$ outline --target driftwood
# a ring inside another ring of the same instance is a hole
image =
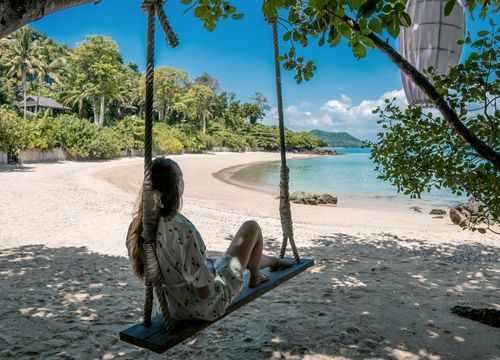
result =
[[[4,37],[25,25],[29,23],[37,20],[51,13],[71,7],[87,3],[97,3],[101,0],[0,0],[0,38]]]

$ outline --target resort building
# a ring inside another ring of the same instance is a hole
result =
[[[48,110],[48,116],[54,116],[58,114],[70,112],[71,108],[64,106],[53,99],[41,96],[28,96],[25,101],[26,101],[26,115],[35,115],[41,112],[46,113]],[[21,101],[16,104],[21,110],[24,110],[24,102]]]

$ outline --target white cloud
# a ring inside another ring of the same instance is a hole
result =
[[[341,95],[340,99],[332,99],[318,106],[308,102],[304,102],[297,105],[288,106],[285,110],[285,123],[287,127],[296,130],[305,130],[318,129],[337,132],[347,132],[359,138],[373,140],[376,138],[376,133],[380,130],[376,122],[378,117],[371,112],[379,106],[383,106],[386,98],[396,98],[396,104],[402,107],[407,107],[407,102],[403,90],[401,89],[386,92],[376,99],[367,99],[363,100],[357,104],[354,104],[349,96],[345,94]],[[267,115],[264,120],[265,124],[277,124],[277,109],[273,108]]]

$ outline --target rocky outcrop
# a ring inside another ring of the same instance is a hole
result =
[[[290,195],[290,201],[294,203],[300,204],[313,205],[328,205],[332,206],[337,204],[338,198],[329,194],[319,194],[304,192],[295,192]]]
[[[453,223],[458,225],[462,222],[468,222],[478,213],[481,202],[472,197],[466,202],[458,205],[451,209],[449,213],[450,214],[450,218]],[[495,223],[494,219],[488,219],[483,221],[491,225]]]
[[[343,155],[343,154],[335,150],[331,149],[315,148],[317,149],[307,150],[297,150],[292,152],[304,154],[323,155]]]
[[[440,209],[432,209],[429,214],[432,215],[446,215],[446,210]]]

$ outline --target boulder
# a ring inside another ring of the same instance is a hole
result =
[[[472,217],[478,212],[481,202],[475,198],[471,197],[467,202],[459,204],[450,210],[450,218],[453,223],[458,225],[460,222],[465,221],[471,220]],[[484,222],[490,225],[495,223],[494,219],[485,219]]]
[[[329,194],[319,194],[304,192],[295,192],[290,195],[290,201],[294,203],[310,205],[333,205],[337,204],[338,198]]]
[[[446,215],[446,210],[440,209],[432,209],[429,214],[434,215]]]

